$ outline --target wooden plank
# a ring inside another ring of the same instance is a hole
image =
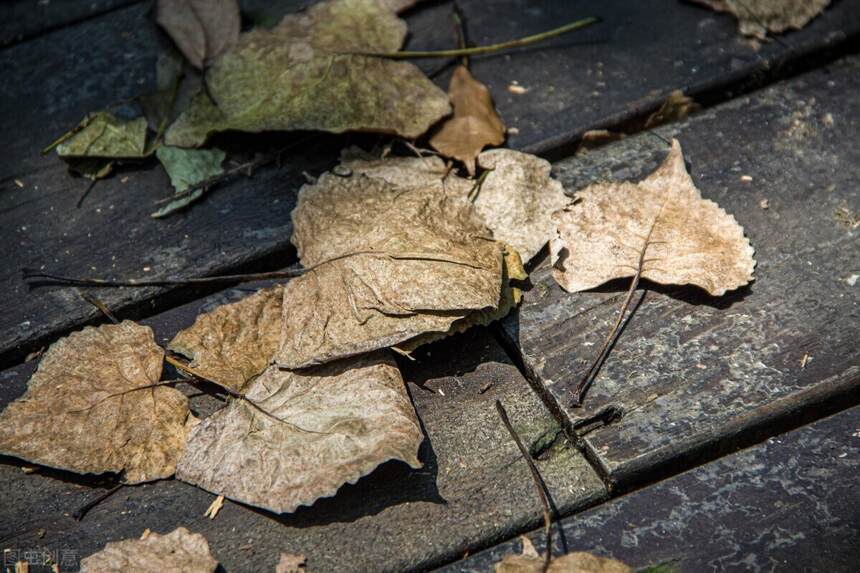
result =
[[[95,317],[92,310],[58,290],[29,292],[20,279],[19,267],[45,267],[61,272],[133,276],[150,267],[149,275],[211,274],[255,263],[268,256],[280,256],[285,265],[291,255],[289,214],[304,171],[315,173],[333,161],[340,146],[375,139],[325,137],[318,148],[303,146],[289,154],[282,169],[261,169],[253,179],[242,179],[219,189],[189,212],[161,222],[149,219],[153,201],[169,194],[168,182],[158,167],[126,171],[98,185],[81,210],[74,207],[85,182],[69,178],[57,157],[40,158],[38,150],[91,111],[152,90],[156,54],[165,40],[147,14],[147,5],[141,3],[0,51],[0,65],[9,80],[0,87],[0,157],[0,253],[5,264],[0,272],[0,287],[6,295],[0,305],[0,366],[12,364],[37,347]],[[845,49],[860,31],[859,0],[839,1],[805,30],[756,48],[736,35],[734,20],[685,3],[653,0],[631,3],[619,0],[598,5],[581,0],[533,5],[523,0],[498,0],[490,10],[481,2],[462,2],[474,41],[485,43],[537,32],[586,15],[602,16],[604,23],[572,36],[512,53],[473,59],[474,74],[489,84],[507,124],[520,130],[509,142],[512,147],[534,150],[554,148],[595,127],[624,121],[652,110],[672,90],[723,92],[743,79],[757,82],[784,67],[833,50]],[[431,3],[408,14],[412,33],[409,48],[440,48],[452,45],[448,4]],[[125,315],[153,313],[152,300],[157,310],[189,295],[154,289],[103,293],[104,301]],[[221,144],[249,152],[295,140],[287,136],[266,138],[225,137]],[[530,91],[517,96],[506,89],[515,80]],[[438,69],[440,62],[421,62],[427,70]],[[435,78],[443,87],[448,79],[443,73]],[[677,30],[697,31],[678,35]]]
[[[4,0],[2,8],[4,17],[0,23],[0,48],[35,37],[136,2],[141,0],[89,0],[85,2],[77,1],[51,0]]]
[[[860,312],[858,228],[845,220],[860,213],[860,151],[855,144],[860,121],[860,102],[852,95],[860,91],[860,58],[853,57],[755,94],[715,108],[684,123],[660,130],[660,138],[645,134],[554,166],[570,190],[596,180],[637,178],[649,173],[666,154],[665,138],[678,137],[700,192],[738,218],[756,250],[756,282],[718,300],[691,288],[660,287],[649,291],[610,355],[581,408],[568,408],[572,392],[590,363],[593,354],[614,321],[627,283],[571,295],[556,286],[546,267],[532,277],[536,287],[527,293],[518,316],[506,322],[504,330],[511,344],[520,347],[525,367],[546,389],[546,397],[573,426],[612,407],[622,418],[589,434],[585,442],[613,482],[629,484],[653,478],[742,443],[747,433],[776,432],[781,425],[860,401]]]
[[[563,520],[555,529],[555,555],[576,551],[588,551],[621,559],[636,569],[666,563],[677,573],[698,573],[704,571],[854,571],[860,559],[860,520],[860,498],[856,491],[856,477],[860,464],[860,408],[855,408],[770,440],[753,448],[715,461],[663,482]],[[439,570],[448,573],[487,573],[505,554],[521,552],[520,540],[512,540]],[[541,530],[528,535],[541,553],[545,546]]]
[[[228,571],[273,571],[280,551],[307,554],[311,571],[407,571],[441,564],[536,526],[541,521],[541,510],[528,469],[495,412],[494,400],[502,400],[525,443],[540,453],[538,464],[559,511],[565,514],[598,503],[607,496],[604,486],[582,455],[562,439],[558,425],[488,332],[480,328],[417,352],[417,363],[403,362],[402,371],[427,436],[419,456],[425,468],[413,471],[401,462],[389,462],[355,484],[346,486],[333,498],[323,500],[292,515],[279,516],[228,501],[214,521],[202,516],[215,496],[192,486],[173,480],[122,489],[77,523],[67,514],[98,493],[98,480],[46,469],[27,476],[13,458],[0,458],[0,539],[4,548],[23,550],[72,551],[78,560],[100,549],[107,541],[139,536],[146,527],[163,533],[181,525],[206,536],[215,556]],[[166,342],[178,329],[189,325],[199,310],[248,292],[229,291],[167,312],[148,321],[156,330],[156,340]],[[23,392],[33,362],[0,374],[0,407]],[[218,404],[212,399],[192,398],[192,408],[205,414]]]

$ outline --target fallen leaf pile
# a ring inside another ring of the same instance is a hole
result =
[[[797,30],[802,28],[823,11],[829,4],[831,0],[693,0],[716,11],[729,13],[735,16],[738,20],[740,32],[744,35],[749,36],[762,40],[766,39],[768,33],[779,34],[791,29]]]
[[[147,532],[141,539],[133,539],[107,543],[104,549],[81,560],[81,573],[163,573],[169,571],[187,573],[214,573],[219,563],[211,556],[208,542],[202,535],[190,532],[182,526],[165,535]]]

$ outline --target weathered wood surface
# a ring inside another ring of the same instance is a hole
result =
[[[559,405],[567,422],[574,425],[611,407],[621,413],[621,418],[588,434],[584,441],[613,482],[629,484],[678,470],[701,456],[712,457],[756,435],[860,401],[860,253],[856,217],[860,210],[860,150],[855,143],[860,121],[860,58],[853,57],[711,110],[683,123],[660,130],[662,139],[645,133],[589,154],[555,164],[557,174],[571,191],[596,179],[634,179],[649,173],[667,153],[666,138],[676,137],[681,141],[693,178],[701,192],[737,218],[756,249],[756,280],[752,285],[718,299],[695,289],[663,287],[648,291],[596,379],[581,408],[569,408],[570,396],[616,317],[628,281],[589,292],[566,294],[555,284],[546,266],[531,277],[536,286],[527,294],[518,315],[505,323],[504,331],[512,344],[520,349],[526,369],[546,388],[546,399]]]
[[[854,408],[784,435],[776,436],[757,446],[711,463],[564,520],[555,526],[554,555],[583,550],[620,559],[636,568],[665,563],[679,573],[697,573],[708,571],[756,573],[770,571],[855,571],[860,559],[860,503],[856,479],[860,466],[860,408]],[[521,552],[521,541],[514,539],[439,570],[448,573],[488,573],[505,554]],[[543,531],[536,531],[528,535],[540,552],[545,550]]]
[[[85,1],[69,0],[5,0],[0,7],[1,16],[0,23],[0,48],[32,38],[130,4],[141,0],[89,0]]]
[[[70,178],[57,157],[40,157],[37,151],[89,112],[152,90],[156,54],[166,40],[147,16],[148,3],[118,10],[1,50],[0,65],[7,79],[0,88],[0,154],[5,159],[0,166],[0,254],[4,263],[0,276],[4,297],[0,307],[0,364],[9,365],[59,335],[97,317],[94,311],[59,289],[29,292],[20,279],[19,267],[44,267],[64,273],[123,276],[159,275],[201,275],[222,272],[273,257],[286,264],[291,255],[289,214],[304,171],[317,172],[334,160],[336,150],[356,138],[324,138],[318,147],[301,146],[290,153],[282,169],[261,169],[254,178],[226,184],[188,212],[163,221],[150,220],[154,201],[169,194],[168,181],[159,168],[130,169],[99,184],[80,210],[74,207],[85,182]],[[568,37],[507,54],[472,59],[475,76],[489,84],[505,121],[520,132],[509,140],[512,147],[543,151],[572,140],[587,129],[622,122],[652,110],[672,89],[718,92],[741,81],[755,82],[816,54],[843,49],[860,33],[859,0],[841,0],[804,30],[758,47],[737,36],[733,19],[682,2],[653,0],[632,3],[621,0],[596,4],[582,1],[535,4],[522,0],[498,0],[490,10],[484,2],[461,2],[474,41],[484,43],[534,33],[589,14],[602,17],[602,24]],[[412,32],[409,48],[448,48],[453,42],[446,3],[430,3],[407,14]],[[105,302],[127,316],[149,314],[190,295],[162,289],[104,292]],[[255,149],[260,139],[231,137],[221,142],[233,149]],[[506,90],[514,80],[530,90],[521,96]],[[284,144],[283,136],[265,140],[268,145]],[[440,62],[421,62],[427,70],[438,68]],[[444,87],[448,76],[443,73],[435,78]]]
[[[214,521],[202,516],[215,496],[173,479],[121,490],[93,510],[78,524],[67,514],[99,493],[98,480],[47,469],[25,475],[14,458],[0,458],[0,539],[5,549],[73,552],[78,560],[100,549],[108,541],[139,536],[145,528],[164,533],[182,525],[207,537],[214,555],[228,571],[273,571],[280,551],[306,554],[311,571],[409,571],[439,565],[503,540],[540,524],[541,510],[527,466],[497,416],[493,401],[502,400],[525,443],[540,456],[538,464],[560,512],[567,513],[596,504],[607,497],[605,487],[580,453],[562,439],[558,425],[492,337],[481,328],[416,352],[417,363],[403,362],[402,371],[427,436],[419,456],[425,467],[416,471],[399,462],[389,462],[355,484],[343,487],[337,495],[290,515],[279,516],[228,501]],[[178,329],[189,325],[200,310],[247,293],[233,290],[180,307],[146,321],[154,327],[157,341],[166,343]],[[35,361],[0,374],[0,408],[22,393]],[[218,404],[208,398],[192,398],[192,408],[204,416]]]

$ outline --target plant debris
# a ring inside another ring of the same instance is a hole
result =
[[[223,173],[222,163],[227,155],[224,151],[217,149],[190,149],[161,145],[156,151],[156,155],[165,169],[178,196],[154,213],[153,217],[158,218],[166,216],[186,206],[200,198],[206,190],[202,187],[194,189],[191,193],[184,193],[191,187]]]
[[[178,391],[159,384],[164,352],[155,344],[152,329],[126,321],[119,324],[85,328],[51,345],[29,382],[27,392],[7,407],[0,416],[0,452],[39,464],[80,473],[120,472],[122,483],[134,484],[172,476],[184,446],[188,431],[198,421],[189,412],[186,397]]]
[[[169,571],[188,573],[214,573],[219,563],[211,556],[208,542],[202,535],[189,532],[185,527],[180,527],[165,535],[152,532],[140,538],[107,543],[104,549],[81,560],[81,573],[161,573]]]
[[[177,478],[234,500],[281,513],[294,512],[300,505],[311,505],[317,498],[332,496],[344,483],[353,483],[387,460],[396,459],[404,461],[414,468],[422,467],[416,456],[423,435],[399,371],[386,353],[376,353],[299,372],[284,371],[272,366],[250,384],[246,396],[272,415],[266,417],[243,401],[235,401],[206,419],[192,432],[177,471]]]
[[[107,111],[88,114],[69,136],[56,145],[58,156],[65,158],[81,158],[138,159],[147,155],[146,144],[147,123],[145,118],[138,118],[131,120],[124,120]]]
[[[282,552],[278,563],[276,567],[276,573],[305,573],[307,558],[303,555],[299,555]]]
[[[241,19],[237,0],[157,0],[157,21],[165,30],[185,57],[194,67],[201,69],[234,47],[239,39]]]
[[[749,36],[762,40],[766,39],[768,33],[778,34],[791,29],[798,30],[802,28],[823,11],[829,4],[831,0],[693,0],[718,12],[726,12],[735,16],[738,20],[740,33]]]

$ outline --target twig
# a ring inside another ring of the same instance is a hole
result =
[[[83,299],[94,306],[100,311],[114,324],[120,323],[116,317],[104,303],[92,294],[78,289],[78,292]]]
[[[457,45],[459,49],[464,49],[468,47],[467,35],[465,25],[465,17],[458,3],[455,0],[451,17],[454,23]],[[464,54],[461,58],[461,66],[468,68],[469,66],[469,56]]]
[[[487,177],[495,168],[489,168],[484,170],[475,182],[470,190],[467,195],[468,200],[473,203],[477,200],[478,196]]]
[[[361,55],[398,59],[437,58],[459,57],[496,52],[537,43],[573,31],[589,26],[600,21],[595,17],[588,17],[545,32],[505,42],[482,46],[435,51],[405,51],[381,53],[365,53]]]
[[[94,507],[102,502],[124,486],[125,485],[121,483],[116,485],[87,502],[72,513],[72,517],[77,521],[79,521]]]
[[[547,573],[552,556],[552,534],[551,523],[552,519],[549,501],[542,478],[528,451],[525,447],[517,433],[511,424],[506,411],[500,400],[495,400],[495,406],[497,411],[502,422],[516,444],[521,454],[527,463],[532,476],[533,481],[542,505],[546,542],[544,561],[542,569],[542,573]]]

